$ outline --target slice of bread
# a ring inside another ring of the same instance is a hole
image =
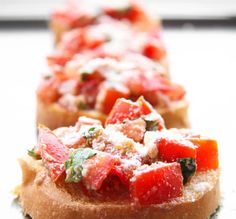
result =
[[[76,195],[70,193],[53,183],[47,174],[47,170],[43,167],[41,161],[36,161],[29,157],[20,160],[20,164],[23,172],[23,181],[20,193],[20,202],[23,208],[24,213],[29,215],[34,219],[71,219],[75,218],[88,219],[131,219],[144,218],[152,219],[156,218],[167,219],[203,219],[208,218],[216,210],[219,205],[220,196],[219,185],[219,170],[201,172],[194,176],[190,182],[184,188],[183,196],[175,199],[168,203],[158,204],[143,207],[133,204],[129,198],[117,201],[107,201],[91,200],[85,199],[84,195]]]
[[[42,124],[52,129],[58,128],[58,127],[74,125],[78,119],[79,116],[86,116],[101,120],[103,124],[105,120],[107,116],[97,111],[91,110],[81,110],[77,112],[71,112],[62,107],[56,103],[50,104],[46,104],[39,99],[37,101],[37,124]],[[185,128],[189,127],[188,117],[187,113],[188,109],[188,102],[185,100],[177,102],[168,108],[156,109],[161,115],[164,119],[167,128]]]

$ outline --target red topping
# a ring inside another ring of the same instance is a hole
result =
[[[131,190],[131,194],[135,201],[142,205],[158,204],[161,203],[166,202],[174,198],[178,197],[182,195],[183,185],[183,179],[180,165],[177,163],[172,163],[168,164],[153,164],[149,166],[142,167],[142,170],[136,171],[133,178],[131,180],[131,184],[130,188]]]
[[[116,86],[114,83],[115,86],[112,85],[114,84],[104,83],[101,87],[97,99],[97,104],[96,108],[102,112],[106,114],[109,114],[111,110],[117,99],[122,98],[129,98],[129,90],[125,87],[121,85]]]
[[[89,190],[90,189],[95,190],[99,190],[101,187],[103,182],[107,177],[110,172],[113,168],[116,162],[116,160],[114,157],[107,153],[103,153],[101,152],[90,158],[86,160],[83,164],[83,170],[85,175],[83,178],[83,182]]]
[[[133,102],[129,100],[123,99],[125,98],[119,98],[121,99],[117,99],[115,104],[112,109],[106,121],[106,124],[110,124],[121,123],[126,119],[132,120],[137,118],[141,116],[141,112],[140,107],[136,102]]]
[[[41,127],[40,126],[39,131],[38,141],[39,149],[43,161],[46,165],[49,171],[51,177],[53,181],[56,181],[60,175],[64,172],[64,163],[69,157],[69,151],[58,138],[54,135],[52,131],[47,128]]]
[[[196,152],[197,154],[196,147],[190,141],[186,140],[174,140],[166,138],[161,138],[158,143],[159,156],[161,160],[167,162],[171,162],[175,161],[179,158],[185,158],[187,157],[196,158]]]
[[[196,157],[197,169],[199,171],[203,171],[207,170],[216,169],[219,167],[218,154],[218,146],[216,141],[211,139],[205,139],[193,138],[195,139],[190,139],[190,140],[193,144],[197,146],[197,159]]]

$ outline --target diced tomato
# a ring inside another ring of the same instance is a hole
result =
[[[84,81],[88,81],[95,80],[99,82],[101,82],[105,79],[104,77],[99,71],[95,70],[94,72],[90,73],[85,72],[81,73],[81,80]]]
[[[53,12],[51,16],[52,21],[56,22],[61,24],[61,26],[70,27],[68,28],[82,27],[86,25],[88,25],[94,22],[96,18],[97,14],[93,11],[87,10],[88,9],[81,4],[79,5],[74,1],[67,1],[66,3],[66,7],[62,9],[58,9],[54,11]]]
[[[83,48],[84,44],[84,32],[86,32],[82,29],[76,29],[71,31],[70,31],[64,34],[58,48],[59,48],[59,51],[68,52],[66,53],[74,54],[78,52]]]
[[[180,85],[172,83],[169,88],[170,89],[162,92],[165,93],[170,99],[171,100],[176,101],[180,100],[184,97],[185,93],[185,92],[184,88]]]
[[[83,177],[83,182],[88,189],[97,190],[99,190],[101,187],[103,182],[107,177],[110,172],[113,168],[116,162],[116,158],[115,158],[111,155],[107,153],[99,152],[101,153],[98,153],[94,156],[86,160],[83,164],[83,171],[85,171],[85,175]]]
[[[196,150],[196,146],[189,141],[187,140],[174,140],[166,138],[161,138],[158,143],[159,156],[161,160],[167,162],[171,162],[175,161],[179,158],[185,158],[187,157],[196,158],[197,151]]]
[[[47,59],[49,65],[51,66],[56,64],[57,65],[64,66],[70,59],[71,61],[72,55],[64,52],[65,53],[59,52],[58,52],[53,54],[48,56]]]
[[[109,114],[113,106],[118,98],[129,98],[129,90],[125,87],[121,85],[118,84],[117,86],[114,84],[104,83],[101,87],[97,97],[97,103],[96,108],[98,109],[105,114]]]
[[[38,143],[39,149],[42,159],[44,163],[47,167],[49,171],[51,177],[53,181],[56,181],[60,175],[64,172],[64,163],[69,157],[69,151],[56,136],[57,135],[54,135],[52,131],[47,128],[43,127],[40,127],[39,130]]]
[[[161,203],[166,202],[174,198],[182,196],[183,186],[183,179],[180,165],[177,163],[172,163],[166,164],[153,164],[150,166],[146,166],[140,170],[136,170],[134,176],[131,180],[130,191],[131,189],[131,194],[134,200],[140,204],[143,205],[157,204]]]
[[[197,171],[202,171],[207,170],[216,169],[219,167],[218,154],[218,148],[217,141],[215,140],[210,139],[206,139],[192,138],[194,139],[190,139],[190,140],[193,144],[197,146],[197,155],[196,159],[197,167]]]
[[[125,83],[130,90],[132,94],[139,96],[146,92],[154,91],[158,91],[162,92],[165,91],[165,92],[169,91],[170,87],[169,86],[169,81],[167,84],[167,79],[165,79],[159,75],[153,75],[153,77],[149,77],[143,72],[138,71],[136,72],[130,72],[130,74],[126,74]]]
[[[43,80],[40,84],[37,90],[37,95],[43,102],[48,103],[52,103],[58,100],[60,96],[60,94],[58,90],[58,88],[61,83],[57,78],[53,77],[51,77],[51,78]]]
[[[164,57],[166,53],[165,48],[163,44],[160,40],[156,39],[150,39],[149,42],[146,43],[143,49],[143,54],[148,57],[152,59],[159,60]]]
[[[128,74],[126,74],[125,80],[124,82],[126,85],[130,90],[131,94],[132,94],[136,96],[144,95],[148,93],[152,92],[152,95],[155,96],[156,92],[159,92],[166,95],[167,96],[173,101],[182,99],[184,97],[185,93],[185,92],[182,86],[175,84],[171,83],[168,79],[163,77],[159,74],[157,73],[155,74],[151,77],[149,77],[142,72],[131,72]]]
[[[78,89],[78,93],[82,95],[84,95],[85,101],[88,106],[92,108],[94,108],[96,102],[96,98],[99,90],[99,86],[101,82],[96,80],[92,80],[90,81],[86,81],[82,83],[79,84]]]
[[[144,12],[142,10],[139,6],[140,5],[135,4],[134,2],[130,2],[130,4],[123,8],[119,8],[111,7],[108,6],[104,7],[104,11],[107,15],[112,17],[116,19],[127,19],[131,21],[132,22],[137,22],[141,16],[142,15],[143,17]]]
[[[117,176],[123,184],[124,185],[128,188],[129,188],[130,183],[129,181],[132,175],[127,170],[126,172],[123,170],[125,169],[120,166],[114,166],[114,167],[111,172],[111,174]]]
[[[125,98],[119,98],[121,99],[117,99],[106,121],[106,125],[110,124],[121,123],[126,119],[132,120],[137,118],[141,116],[141,112],[139,104],[136,103],[129,100],[123,99]]]
[[[136,102],[140,105],[141,109],[143,115],[146,115],[151,113],[155,111],[151,105],[151,104],[146,101],[143,96],[140,96]]]

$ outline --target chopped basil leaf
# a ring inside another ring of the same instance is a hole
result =
[[[102,129],[98,127],[91,127],[89,130],[83,133],[83,137],[86,139],[86,143],[87,145],[91,145],[93,140],[94,139],[101,135],[102,133]]]
[[[82,175],[83,165],[84,161],[93,156],[97,154],[91,149],[89,148],[80,148],[75,150],[74,149],[70,155],[69,159],[64,164],[66,172],[66,177],[65,181],[68,182],[78,182],[82,179]]]
[[[91,73],[87,72],[81,72],[81,80],[83,81],[87,81],[89,76]]]
[[[146,131],[156,131],[158,127],[159,123],[159,121],[157,120],[149,120],[145,119],[146,125]]]
[[[177,159],[177,162],[180,163],[181,168],[183,177],[183,184],[186,184],[190,178],[190,177],[194,175],[196,171],[196,160],[193,158],[181,158]]]
[[[87,104],[82,101],[81,100],[78,104],[78,109],[84,110],[88,109],[88,106],[86,105]]]
[[[37,160],[41,159],[41,156],[35,152],[34,148],[30,150],[28,150],[28,155]]]

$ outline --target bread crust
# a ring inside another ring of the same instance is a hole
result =
[[[52,219],[56,218],[65,219],[78,218],[85,219],[131,219],[144,218],[152,219],[156,218],[167,219],[204,219],[209,217],[218,207],[220,198],[219,181],[219,170],[204,172],[200,173],[193,177],[190,183],[184,187],[184,196],[167,203],[143,207],[135,205],[129,200],[125,203],[113,202],[92,202],[84,201],[74,197],[56,186],[47,175],[45,168],[40,165],[40,161],[36,161],[31,158],[21,159],[20,162],[23,174],[23,181],[20,194],[20,202],[23,208],[24,213],[29,215],[34,219]]]
[[[101,120],[103,124],[106,119],[106,115],[94,110],[81,110],[77,112],[71,112],[62,107],[56,103],[51,104],[47,104],[43,102],[38,98],[37,103],[37,124],[42,124],[48,127],[53,130],[59,127],[68,126],[74,125],[80,116],[86,116]],[[172,106],[167,108],[157,109],[157,110],[161,115],[164,119],[167,128],[188,128],[189,126],[187,110],[188,112],[188,101],[184,100],[173,104]]]

